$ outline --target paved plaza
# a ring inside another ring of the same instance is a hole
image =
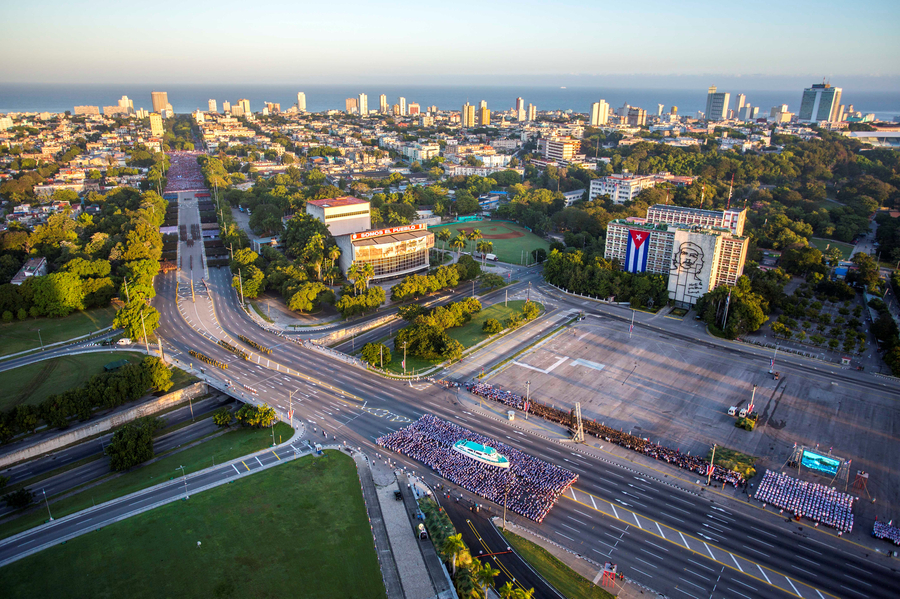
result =
[[[529,380],[531,398],[560,407],[570,408],[580,401],[583,416],[686,452],[705,454],[713,443],[760,457],[757,470],[780,469],[791,454],[794,443],[810,445],[852,460],[850,485],[858,468],[870,473],[869,491],[881,503],[900,507],[900,493],[897,486],[900,412],[894,395],[834,380],[828,374],[837,367],[814,362],[822,373],[797,374],[784,364],[779,382],[769,374],[769,358],[749,358],[723,350],[688,344],[661,334],[636,328],[630,339],[627,325],[592,316],[557,335],[487,377],[485,381],[524,395]],[[757,385],[755,405],[762,418],[753,433],[735,427],[735,419],[727,414],[729,406],[745,407],[750,403],[753,385]],[[811,476],[819,482],[828,483],[828,478]]]

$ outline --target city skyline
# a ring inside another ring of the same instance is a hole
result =
[[[506,0],[488,5],[465,3],[452,12],[438,4],[418,6],[415,13],[401,16],[365,3],[351,1],[336,22],[328,7],[315,5],[298,10],[294,5],[273,6],[271,11],[242,14],[240,20],[229,10],[211,12],[189,1],[174,11],[160,10],[149,20],[130,7],[112,13],[53,0],[41,6],[40,28],[21,25],[37,21],[29,5],[7,6],[3,47],[8,59],[0,70],[0,80],[11,82],[123,82],[137,79],[164,82],[332,82],[375,77],[393,81],[447,81],[447,77],[559,78],[630,75],[681,76],[745,76],[759,72],[774,76],[843,78],[859,71],[886,84],[900,75],[895,58],[900,45],[891,28],[900,18],[900,7],[885,0],[871,0],[853,6],[852,12],[833,0],[813,11],[767,0],[733,17],[711,17],[718,5],[707,1],[685,6],[653,1],[637,7],[593,5],[572,0],[538,18],[518,4]],[[570,29],[574,14],[583,23],[640,23],[640,36],[633,27],[605,27],[603,36],[556,35]],[[468,48],[468,38],[478,45],[479,52],[409,52],[409,48]],[[853,29],[865,29],[866,36],[854,36],[851,44],[835,43]],[[714,38],[725,39],[733,51],[709,51]],[[367,32],[403,31],[396,36],[380,35],[374,44]],[[196,26],[201,23],[216,36],[196,36]],[[465,15],[478,13],[481,26],[472,28]],[[338,47],[331,43],[338,26],[344,39]],[[102,35],[104,45],[95,44],[95,34]],[[779,21],[791,24],[787,28],[774,25]],[[529,42],[543,37],[541,45]],[[73,29],[82,35],[73,39]]]

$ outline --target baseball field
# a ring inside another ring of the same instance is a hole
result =
[[[462,232],[468,234],[477,229],[484,240],[493,243],[492,253],[496,255],[500,261],[515,264],[521,264],[523,260],[523,252],[528,255],[529,264],[534,261],[530,254],[534,249],[541,248],[549,251],[549,243],[518,225],[510,222],[489,220],[458,223],[429,228],[436,234],[443,229],[451,231],[451,238]],[[469,241],[463,252],[475,252],[475,241]],[[435,239],[436,248],[445,248],[445,243]],[[446,244],[446,249],[450,249],[449,240]]]

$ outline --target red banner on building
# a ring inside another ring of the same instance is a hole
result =
[[[367,231],[359,233],[355,233],[351,235],[351,240],[356,240],[380,236],[426,229],[428,227],[424,224],[411,224],[413,225],[408,225],[389,228],[379,230]]]

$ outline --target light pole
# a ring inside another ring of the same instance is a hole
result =
[[[272,446],[275,447],[274,428],[275,420],[273,419],[271,428],[272,432],[272,439],[273,441]]]
[[[711,485],[710,484],[711,475],[713,471],[714,467],[714,463],[715,451],[717,446],[718,445],[714,444],[710,464],[708,470],[707,482],[707,486]]]
[[[40,331],[40,329],[37,330],[39,337],[39,339],[41,347],[41,351],[44,351],[44,347],[42,341],[42,337]]]
[[[406,375],[406,354],[407,342],[404,342],[403,347],[404,352],[403,365],[403,373],[405,377]]]
[[[530,380],[526,382],[526,392],[525,415],[527,421],[528,419],[528,414],[530,405]]]
[[[182,470],[183,478],[184,485],[185,499],[188,499],[189,497],[187,490],[186,481],[186,477],[184,467],[183,465],[178,467]]]
[[[48,510],[49,521],[53,521],[54,519],[50,511],[49,504],[46,495],[45,491],[42,487],[42,493],[44,497],[46,506]]]

